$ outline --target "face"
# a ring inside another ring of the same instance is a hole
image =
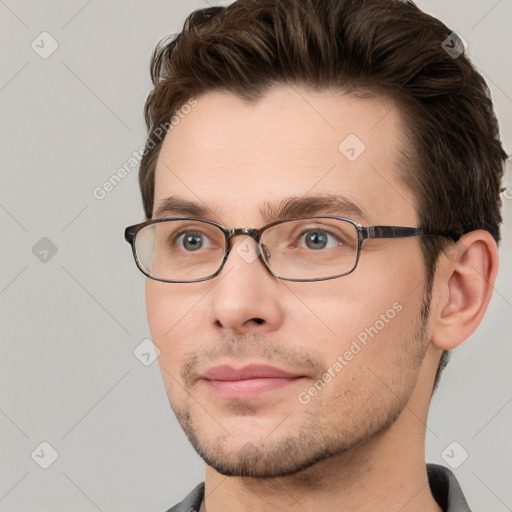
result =
[[[221,274],[209,281],[172,284],[148,279],[146,287],[147,314],[153,340],[161,352],[159,362],[171,406],[194,447],[210,466],[225,475],[274,476],[294,473],[328,457],[343,454],[383,432],[397,418],[415,388],[422,361],[429,343],[420,315],[424,297],[424,267],[418,238],[364,240],[357,270],[341,278],[314,282],[294,282],[277,279],[269,273],[260,259],[245,257],[244,252],[255,250],[255,244],[246,236],[237,236]],[[155,209],[170,196],[197,203],[208,211],[202,216],[229,227],[261,227],[272,219],[264,215],[289,198],[336,196],[345,199],[341,208],[303,211],[303,215],[334,215],[352,218],[363,225],[417,226],[416,200],[399,178],[398,165],[405,139],[398,109],[384,99],[362,99],[326,92],[320,93],[280,86],[267,93],[258,103],[250,106],[232,94],[213,92],[197,97],[197,105],[166,136],[156,167]],[[178,210],[166,212],[165,217],[197,216]]]

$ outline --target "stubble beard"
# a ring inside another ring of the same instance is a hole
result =
[[[171,406],[183,430],[196,451],[206,463],[222,475],[236,477],[273,478],[297,474],[303,472],[324,460],[351,452],[385,432],[396,420],[406,405],[411,388],[408,396],[395,395],[387,409],[382,410],[378,397],[374,398],[375,408],[370,414],[339,416],[340,422],[321,423],[327,414],[332,417],[333,404],[319,401],[313,407],[307,406],[299,411],[303,418],[300,423],[293,428],[293,432],[281,436],[273,435],[269,438],[255,439],[244,442],[234,438],[216,422],[210,429],[215,428],[220,429],[220,434],[214,437],[201,430],[196,416],[208,414],[192,399],[185,403],[181,408],[171,402]],[[430,295],[424,301],[411,344],[416,347],[414,354],[410,354],[408,363],[412,362],[419,367],[428,347],[426,336],[426,330],[429,314]],[[251,410],[251,401],[235,405],[240,410]],[[343,401],[343,393],[338,397]],[[194,406],[198,414],[194,414]]]

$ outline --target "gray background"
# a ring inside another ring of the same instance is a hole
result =
[[[148,69],[150,54],[159,37],[180,31],[186,15],[194,9],[222,3],[203,0],[130,1],[96,0],[40,1],[0,0],[0,83],[1,161],[0,214],[1,235],[0,316],[0,511],[162,511],[182,498],[203,476],[203,465],[178,427],[168,404],[157,362],[146,366],[133,352],[149,334],[145,314],[143,277],[136,269],[122,234],[125,226],[143,220],[136,168],[100,201],[92,194],[142,146],[146,135],[141,112],[150,84]],[[502,265],[490,309],[477,333],[455,351],[431,407],[426,444],[428,461],[454,465],[470,455],[455,471],[473,509],[500,512],[512,510],[511,464],[512,397],[510,323],[512,312],[511,231],[512,191],[509,187],[504,202],[505,223],[500,251]],[[471,58],[488,79],[499,118],[506,150],[512,151],[512,81],[510,64],[512,49],[512,0],[420,0],[417,4],[444,21],[466,39]],[[42,32],[47,31],[59,46],[53,54],[44,59],[30,46],[34,40],[40,53],[50,50],[52,42]],[[41,443],[47,441],[59,456],[46,470],[39,465],[51,462],[51,450]],[[508,167],[505,185],[512,187],[512,176]]]

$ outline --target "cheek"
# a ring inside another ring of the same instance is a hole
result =
[[[368,413],[395,407],[397,397],[407,397],[414,384],[425,346],[417,337],[419,317],[423,288],[419,288],[412,294],[404,289],[400,290],[395,286],[391,293],[374,294],[363,298],[353,295],[327,301],[321,313],[334,332],[320,342],[317,346],[321,353],[321,358],[325,365],[324,381],[332,381],[320,395],[318,402],[328,404],[334,401],[344,405],[344,412],[353,411],[357,417],[364,402]]]
[[[390,272],[382,272],[382,265],[372,273],[370,265],[357,269],[354,273],[339,279],[315,284],[320,286],[311,289],[305,301],[313,312],[317,312],[319,325],[326,334],[322,352],[331,359],[351,349],[352,342],[359,340],[361,347],[378,344],[389,350],[393,349],[396,338],[408,337],[417,325],[421,308],[425,283],[423,269],[415,260],[401,261],[396,260],[394,265],[390,267]]]
[[[177,284],[165,283],[149,279],[147,278],[145,292],[147,318],[149,327],[155,343],[161,343],[164,347],[168,338],[172,339],[177,330],[182,333],[188,318],[194,314],[194,306],[197,301],[197,295],[192,295],[189,289],[184,289],[183,286],[191,286],[186,284]]]
[[[161,285],[164,284],[147,278],[145,289],[146,309],[147,319],[153,342],[161,349],[160,343],[161,337],[167,323],[165,312],[168,307],[166,303],[166,294],[164,293]]]
[[[180,362],[184,353],[191,349],[190,342],[197,333],[188,332],[187,326],[191,323],[186,321],[193,313],[193,304],[185,298],[182,290],[172,289],[175,285],[156,281],[149,279],[146,282],[146,306],[147,318],[152,340],[160,351],[159,362],[162,370],[166,369],[168,372],[162,371],[163,376],[166,381],[171,378],[167,373],[171,373],[175,378],[179,378]]]
[[[198,338],[202,329],[194,329],[194,325],[199,327],[204,319],[198,318],[196,310],[197,296],[190,293],[190,288],[184,289],[179,285],[164,283],[148,279],[146,283],[146,306],[148,323],[152,340],[160,352],[158,359],[160,370],[167,395],[172,406],[179,408],[188,397],[182,383],[181,372],[188,353],[197,349]]]

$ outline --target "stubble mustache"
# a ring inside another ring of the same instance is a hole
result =
[[[241,335],[222,334],[206,347],[190,351],[185,354],[180,374],[182,381],[186,387],[192,387],[200,378],[200,371],[208,366],[212,366],[228,358],[235,366],[242,366],[255,362],[279,367],[294,372],[303,372],[310,377],[321,376],[325,371],[325,364],[318,356],[299,347],[286,347],[272,339],[257,333],[249,333]]]

